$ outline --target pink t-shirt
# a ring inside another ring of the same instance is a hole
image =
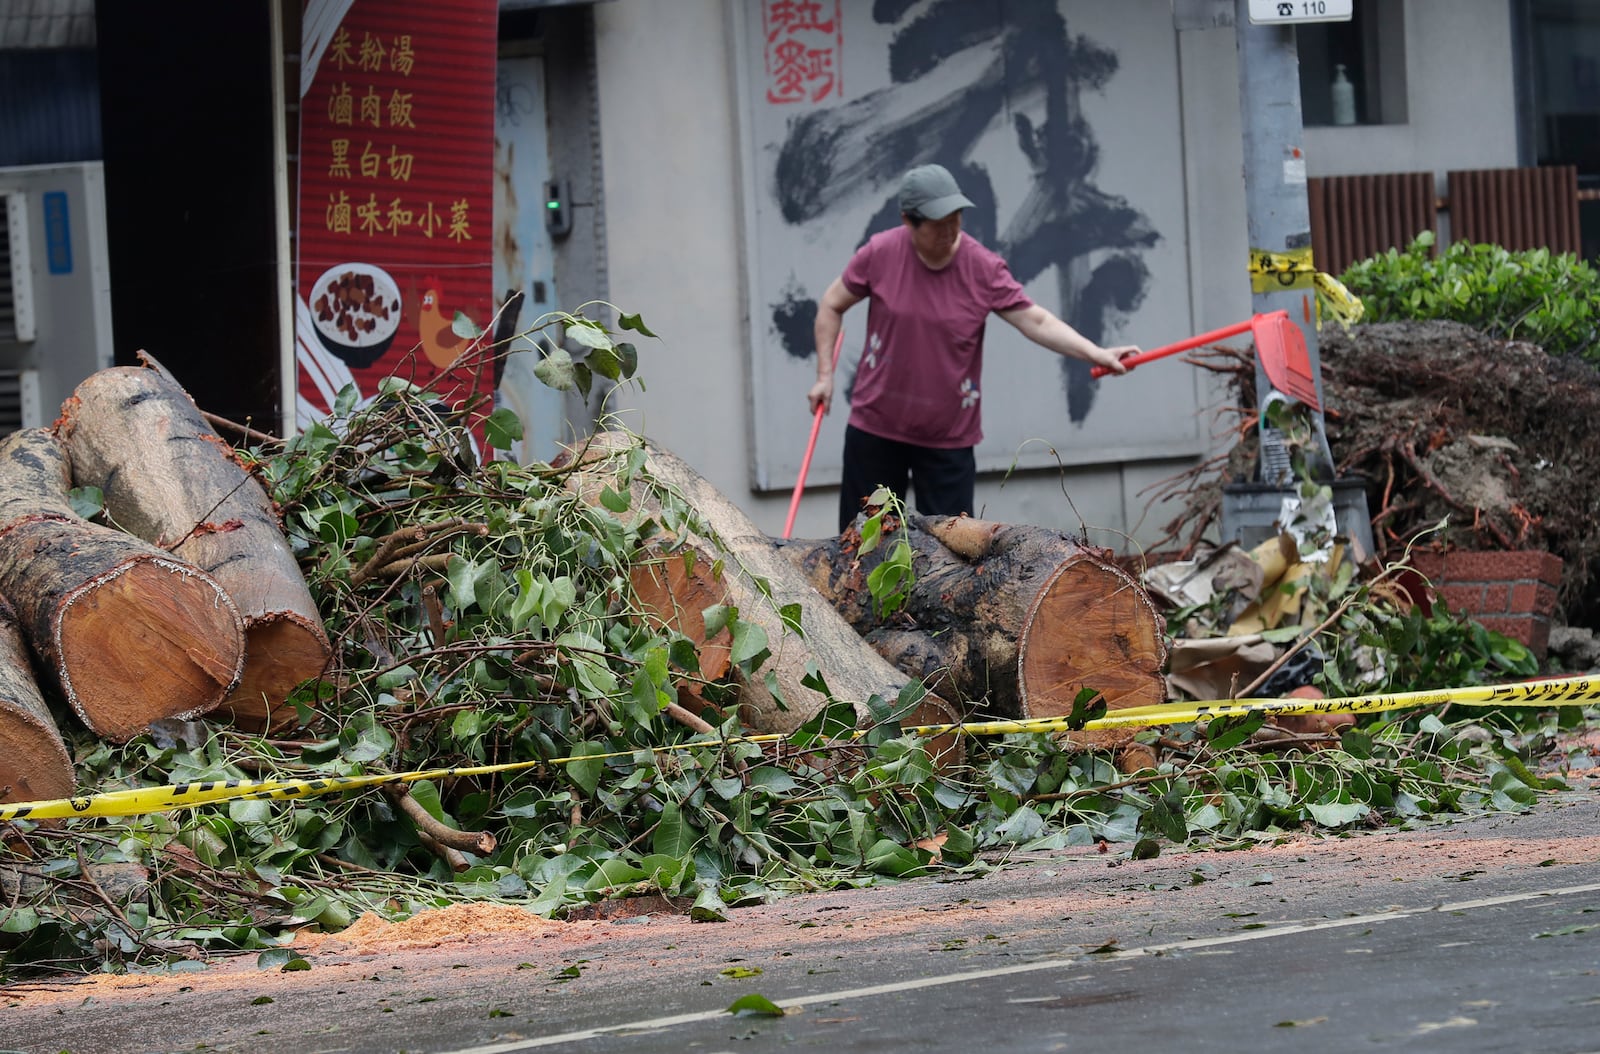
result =
[[[982,439],[980,404],[984,327],[989,313],[1029,307],[1032,303],[1001,257],[963,233],[952,261],[940,271],[928,268],[916,254],[909,229],[905,225],[874,235],[853,255],[842,276],[843,284],[852,295],[869,299],[866,337],[852,391],[849,423],[873,435],[927,447],[951,449],[974,446]]]

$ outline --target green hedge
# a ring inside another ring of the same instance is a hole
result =
[[[1403,251],[1394,249],[1352,265],[1340,278],[1352,293],[1361,297],[1365,308],[1364,321],[1376,322],[1442,319],[1461,322],[1495,336],[1532,342],[1557,355],[1578,355],[1590,361],[1600,361],[1600,273],[1571,254],[1555,254],[1546,249],[1511,251],[1492,245],[1456,242],[1435,257],[1429,253],[1434,243],[1433,232],[1424,232]]]

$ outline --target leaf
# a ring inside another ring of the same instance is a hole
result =
[[[573,391],[577,386],[575,372],[575,365],[569,353],[562,349],[556,348],[549,351],[533,369],[535,376],[546,386],[561,391]]]
[[[607,752],[601,744],[590,742],[574,744],[569,754],[572,759],[564,766],[570,778],[589,795],[593,795],[596,791],[603,768],[603,762],[594,756]]]
[[[452,332],[457,336],[468,339],[475,339],[483,335],[484,331],[474,323],[470,317],[458,310],[455,314],[452,323]]]
[[[726,907],[716,888],[708,885],[700,890],[691,908],[690,915],[693,922],[727,922]]]
[[[575,319],[566,327],[566,336],[581,345],[590,349],[601,349],[609,351],[613,347],[613,342],[600,325],[591,321],[582,319]]]
[[[73,487],[68,493],[69,501],[72,511],[84,519],[92,519],[102,511],[104,506],[103,492],[100,488],[91,486]]]
[[[30,907],[21,906],[0,910],[0,933],[28,933],[38,928],[41,920],[36,911]]]
[[[730,654],[730,661],[741,667],[752,667],[759,666],[769,654],[766,631],[756,624],[740,620],[732,625],[731,630],[733,643]]]
[[[1089,721],[1104,717],[1107,712],[1108,706],[1106,699],[1099,690],[1088,687],[1082,687],[1077,692],[1067,719],[1068,728],[1072,730],[1082,730]]]
[[[759,967],[728,967],[718,972],[722,976],[734,979],[745,979],[761,975],[764,971]]]
[[[496,449],[509,450],[514,443],[524,438],[523,422],[514,410],[503,407],[490,414],[484,423],[486,437],[490,445]]]
[[[675,803],[667,803],[663,808],[661,817],[652,836],[651,846],[654,853],[680,859],[690,856],[698,839],[698,834],[684,818],[680,806]]]
[[[912,850],[890,839],[884,838],[874,843],[867,852],[865,862],[867,867],[874,872],[900,877],[920,871],[925,865],[923,860]]]
[[[1356,822],[1364,818],[1371,809],[1364,803],[1328,803],[1307,805],[1306,810],[1319,825],[1336,828]]]
[[[620,514],[627,511],[630,506],[630,499],[627,494],[618,492],[609,486],[605,486],[601,494],[600,499],[603,506],[614,513]]]
[[[658,337],[653,332],[649,330],[642,320],[641,315],[637,314],[624,314],[620,316],[618,324],[621,329],[636,332],[647,337]]]
[[[1267,716],[1265,712],[1254,712],[1231,718],[1225,717],[1211,719],[1206,726],[1206,735],[1211,749],[1219,752],[1239,746],[1263,726]]]
[[[1146,860],[1159,858],[1160,853],[1160,844],[1153,838],[1141,838],[1134,845],[1131,854],[1132,860]]]
[[[781,621],[787,629],[803,639],[805,635],[801,622],[802,606],[798,603],[790,603],[780,607],[778,613]]]
[[[728,1008],[728,1013],[735,1016],[782,1017],[786,1012],[770,1000],[759,994],[752,993],[735,1000]]]

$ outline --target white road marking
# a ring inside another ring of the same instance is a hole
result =
[[[978,980],[1121,960],[1174,951],[1212,948],[1298,934],[1382,923],[1440,912],[1462,912],[1565,896],[1600,892],[1600,882],[1582,885],[1441,904],[1433,907],[1401,910],[1332,920],[1274,926],[1226,936],[1180,940],[1103,953],[1088,953],[1072,958],[1058,958],[837,991],[774,1001],[780,1008],[791,1009],[968,982]],[[728,1011],[719,1009],[653,1018],[541,1037],[465,1048],[442,1054],[505,1054],[611,1036],[640,1034],[686,1024],[725,1018]]]

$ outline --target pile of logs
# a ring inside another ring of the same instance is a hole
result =
[[[43,693],[50,692],[102,739],[123,743],[159,720],[203,715],[257,731],[280,731],[297,720],[288,694],[330,665],[330,643],[269,496],[220,440],[178,383],[154,365],[103,370],[80,384],[52,428],[17,431],[0,442],[0,801],[68,797],[75,788],[72,765]],[[956,723],[971,717],[1066,716],[1085,687],[1100,693],[1110,709],[1162,702],[1166,651],[1161,619],[1145,592],[1102,551],[1045,528],[910,516],[889,528],[912,545],[915,582],[904,610],[882,618],[865,583],[888,547],[861,554],[861,520],[835,539],[782,542],[769,537],[683,460],[654,445],[630,435],[603,432],[570,454],[569,486],[592,500],[626,481],[632,515],[662,518],[659,494],[676,493],[696,512],[696,529],[655,530],[629,571],[644,615],[685,634],[699,649],[700,679],[684,685],[672,716],[706,731],[727,715],[730,697],[744,726],[759,732],[792,732],[833,699],[854,702],[858,726],[878,721],[886,706],[903,725]],[[707,634],[705,611],[726,604],[764,631],[772,653],[751,677],[732,664],[728,630]],[[69,491],[98,487],[109,527],[74,513]],[[931,751],[944,766],[961,763],[965,744],[954,734],[933,740]],[[1115,747],[1129,736],[1076,737],[1081,746]]]
[[[69,796],[75,787],[72,765],[39,686],[53,690],[97,737],[123,743],[157,721],[219,711],[246,728],[282,727],[295,719],[285,700],[295,685],[320,674],[331,652],[317,611],[264,488],[232,458],[181,386],[156,368],[120,367],[95,373],[80,385],[51,429],[23,429],[0,440],[0,693],[0,800],[37,800]],[[74,487],[99,488],[111,528],[75,514],[68,494]]]

